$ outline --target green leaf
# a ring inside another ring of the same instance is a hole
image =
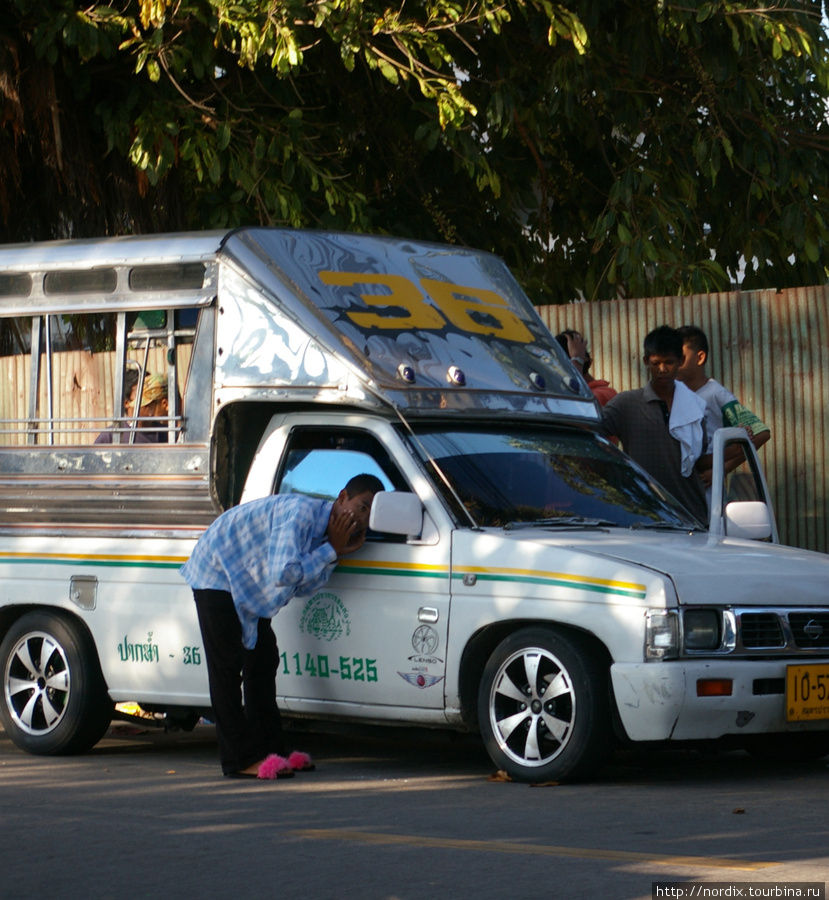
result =
[[[219,123],[217,130],[217,147],[220,152],[222,152],[227,149],[231,139],[231,127],[228,120],[224,120]]]
[[[221,158],[218,154],[214,154],[211,159],[208,168],[208,175],[210,179],[214,184],[218,184],[220,182],[222,175],[222,169]]]
[[[807,258],[810,262],[817,262],[820,258],[820,253],[818,244],[810,238],[807,238],[804,242],[804,251]]]

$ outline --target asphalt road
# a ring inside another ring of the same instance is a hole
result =
[[[113,722],[113,731],[89,755],[66,758],[31,757],[17,750],[0,730],[0,892],[1,900],[131,898],[277,898],[283,900],[574,900],[578,898],[651,899],[653,882],[681,882],[688,893],[698,884],[696,896],[768,896],[810,896],[777,892],[796,882],[802,889],[829,881],[829,768],[826,761],[786,769],[760,764],[741,753],[710,755],[676,752],[618,760],[590,784],[536,787],[492,780],[493,767],[477,741],[389,730],[367,735],[295,735],[294,748],[311,751],[318,770],[275,782],[235,781],[221,778],[212,727],[200,725],[189,734],[139,729]]]

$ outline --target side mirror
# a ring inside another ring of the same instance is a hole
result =
[[[761,501],[741,501],[727,503],[725,509],[725,530],[728,537],[744,538],[754,540],[768,540],[772,535],[772,526],[770,514],[767,504]]]
[[[375,494],[370,512],[369,527],[372,531],[404,535],[411,537],[419,536],[423,526],[423,510],[420,500],[415,494],[408,492],[390,492],[384,491]]]

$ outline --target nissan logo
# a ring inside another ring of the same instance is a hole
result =
[[[803,631],[806,636],[814,640],[818,639],[822,635],[824,630],[822,625],[818,622],[814,620],[810,620],[804,627]]]

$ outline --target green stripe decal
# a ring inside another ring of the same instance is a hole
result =
[[[448,570],[444,569],[435,570],[431,569],[401,568],[388,568],[381,566],[364,566],[349,564],[347,565],[340,565],[335,568],[335,572],[351,574],[382,575],[394,577],[444,578],[448,578]]]
[[[89,567],[130,568],[179,569],[187,559],[183,558],[179,561],[164,561],[148,559],[131,559],[127,558],[109,559],[100,559],[77,556],[59,558],[33,557],[10,557],[0,554],[0,563],[39,565],[69,565]]]
[[[503,572],[480,570],[454,572],[451,577],[455,581],[463,579],[465,575],[472,574],[478,581],[512,584],[529,584],[563,588],[642,599],[646,597],[644,586],[593,580],[583,577],[568,578],[562,575],[546,575],[539,573]],[[0,563],[39,565],[68,565],[90,567],[123,568],[177,569],[185,562],[185,558],[96,557],[72,556],[28,556],[0,553]],[[449,578],[449,570],[445,567],[432,567],[421,565],[370,563],[361,565],[350,561],[337,566],[335,572],[342,574],[438,579]]]
[[[643,599],[647,596],[644,585],[628,585],[618,582],[603,582],[583,577],[569,578],[561,574],[547,575],[539,573],[503,572],[479,570],[453,572],[451,578],[455,581],[463,579],[465,575],[473,574],[479,581],[519,584],[531,584],[566,588],[633,598]],[[382,562],[362,564],[350,561],[337,565],[335,572],[342,574],[354,574],[380,576],[441,579],[448,576],[448,569],[398,563],[386,566]]]

